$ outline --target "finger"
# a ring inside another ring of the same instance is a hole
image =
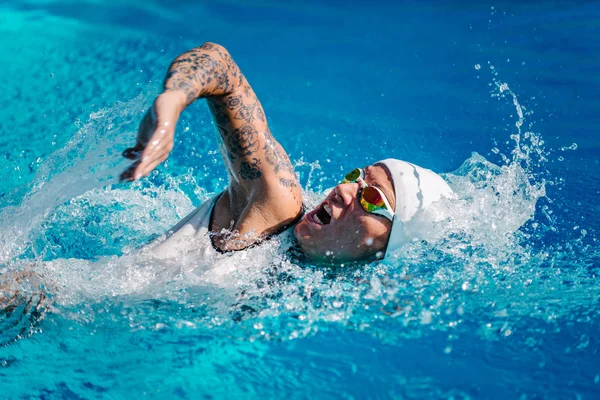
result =
[[[137,173],[135,179],[139,179],[143,176],[146,176],[151,172],[159,165],[167,159],[168,154],[164,154],[164,155],[154,160],[147,165],[142,170]]]
[[[129,159],[134,160],[138,159],[141,155],[143,151],[143,148],[139,148],[138,146],[134,147],[131,147],[126,149],[122,152],[122,156],[125,158]]]
[[[144,158],[139,167],[137,168],[136,173],[140,174],[144,176],[148,174],[158,165],[168,158],[169,152],[168,150],[163,148],[162,150],[155,153],[150,156]]]
[[[135,172],[140,163],[139,161],[138,161],[129,166],[120,176],[120,181],[122,182],[129,181],[133,181],[135,176]]]
[[[163,146],[157,145],[145,149],[140,158],[140,165],[137,172],[145,170],[147,166],[163,156],[166,151]]]
[[[160,158],[166,155],[167,156],[173,147],[172,136],[171,138],[166,130],[161,130],[152,137],[150,144],[146,147],[141,155],[140,159],[143,166],[142,168]]]

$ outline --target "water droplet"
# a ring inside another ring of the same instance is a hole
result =
[[[568,146],[564,146],[559,149],[562,151],[573,150],[577,150],[578,146],[577,143],[573,143],[572,145]]]
[[[421,324],[426,325],[430,324],[432,321],[432,313],[429,311],[425,310],[421,313],[421,317],[420,320]]]
[[[481,66],[480,64],[475,64],[474,68],[477,70],[480,70]]]

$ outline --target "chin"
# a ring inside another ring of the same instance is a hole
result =
[[[293,232],[293,235],[298,242],[301,242],[304,235],[300,232],[306,228],[303,225],[305,224],[304,220],[302,220],[297,224],[295,225],[292,232]]]
[[[310,236],[302,234],[303,227],[301,226],[302,222],[296,226],[293,231],[293,235],[295,239],[297,247],[303,254],[305,257],[311,261],[318,261],[322,259],[318,254],[314,252],[310,245],[308,239],[312,238]]]

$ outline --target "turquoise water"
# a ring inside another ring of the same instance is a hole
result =
[[[2,283],[21,291],[22,306],[0,317],[0,381],[3,398],[475,398],[595,398],[600,391],[600,301],[598,234],[599,79],[596,53],[600,43],[598,2],[575,5],[497,3],[449,5],[419,2],[400,4],[289,2],[135,2],[30,0],[0,4],[1,57],[2,61],[0,123],[0,268]],[[161,235],[196,205],[227,184],[207,110],[201,103],[190,108],[179,124],[176,147],[167,163],[145,181],[127,186],[115,180],[126,165],[119,153],[133,141],[137,124],[159,88],[167,65],[178,53],[206,41],[220,42],[232,52],[262,101],[273,132],[291,155],[310,203],[349,169],[394,155],[443,173],[461,199],[438,205],[452,216],[450,223],[432,227],[435,234],[428,243],[412,243],[396,260],[334,270],[298,264],[285,256],[286,239],[209,263],[184,257],[175,264],[159,264],[134,249]],[[34,276],[18,283],[11,278],[18,271],[30,271]]]

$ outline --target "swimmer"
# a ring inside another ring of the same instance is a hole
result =
[[[401,160],[387,159],[366,167],[352,169],[315,209],[304,213],[301,188],[287,154],[271,133],[261,103],[238,66],[224,47],[212,42],[179,55],[171,64],[164,82],[164,89],[140,122],[136,144],[123,152],[123,156],[135,162],[120,176],[123,181],[138,180],[147,175],[167,158],[174,145],[174,136],[178,119],[184,109],[198,99],[206,99],[217,131],[220,136],[220,147],[229,177],[229,184],[226,190],[201,205],[169,231],[165,240],[157,245],[157,252],[166,257],[174,257],[190,249],[190,243],[195,242],[194,250],[202,256],[247,249],[291,228],[299,248],[310,260],[330,264],[381,259],[392,254],[404,244],[418,236],[412,223],[433,203],[443,197],[452,197],[452,191],[443,178],[431,171]]]

